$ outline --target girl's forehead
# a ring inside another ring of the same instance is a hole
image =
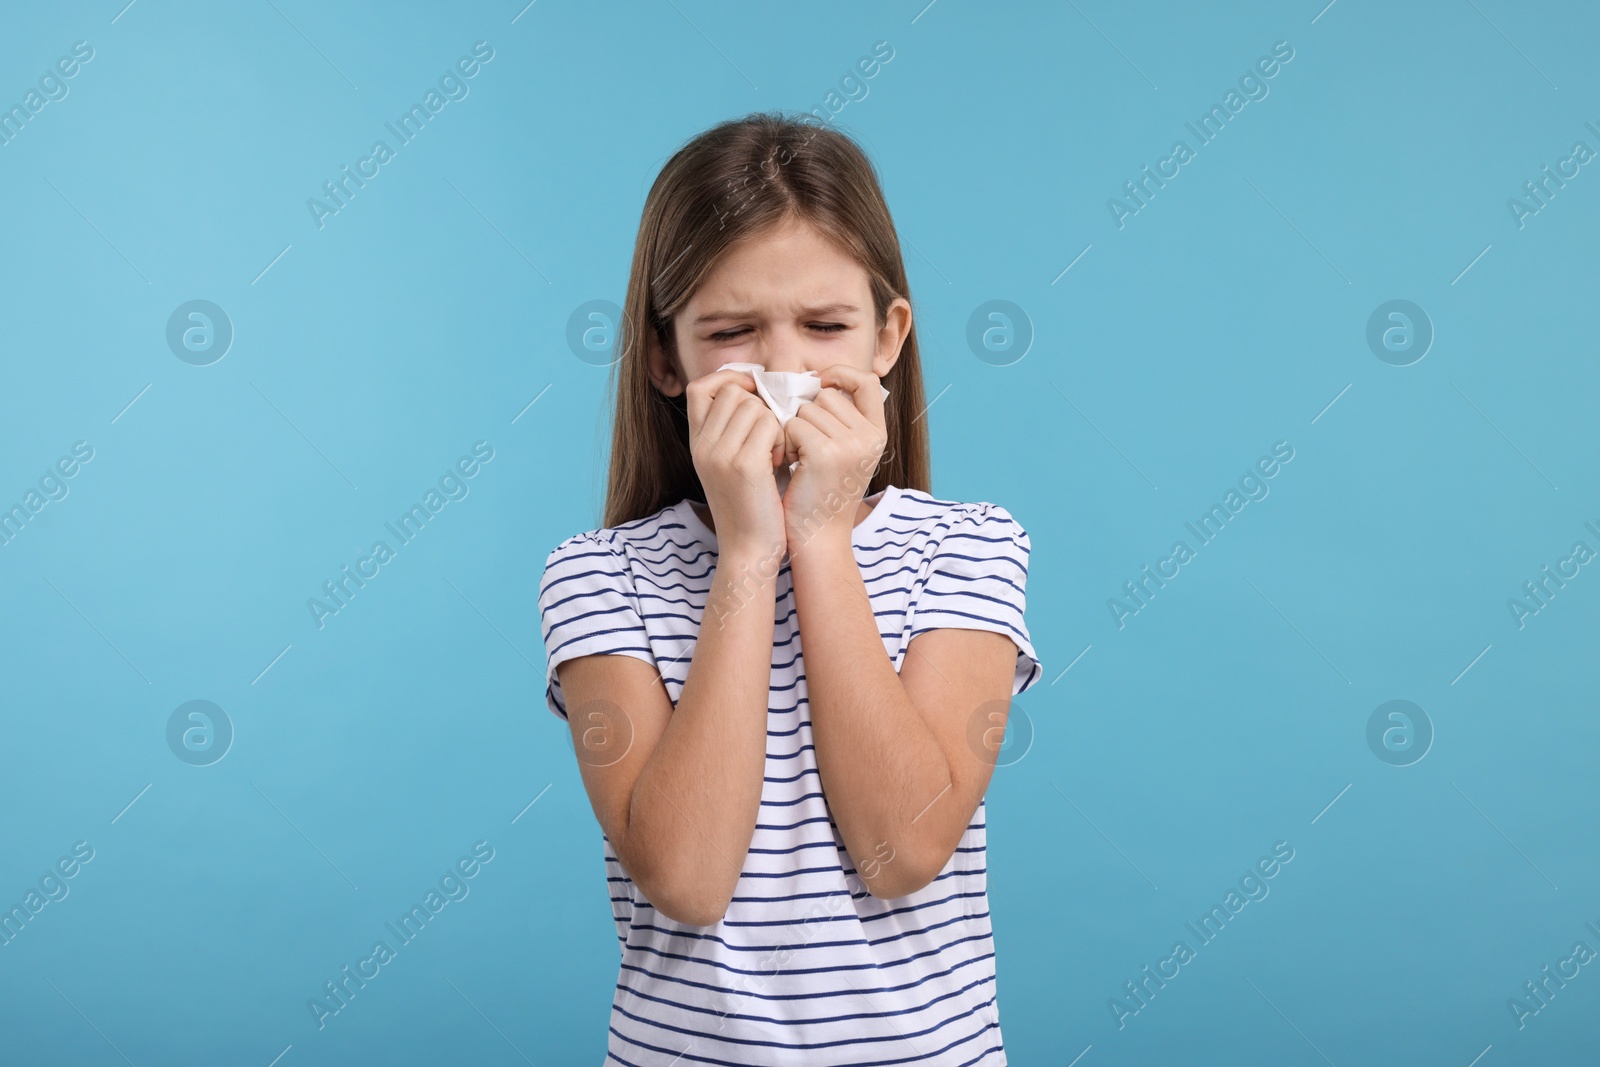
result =
[[[747,269],[751,264],[778,261],[803,261],[825,263],[834,268],[843,263],[854,263],[852,256],[831,237],[813,224],[800,220],[789,220],[781,224],[771,226],[740,239],[721,254],[712,274],[725,273],[735,269]]]
[[[870,294],[863,278],[847,282],[835,275],[818,285],[752,285],[747,281],[726,287],[707,286],[698,291],[686,307],[685,321],[692,327],[720,321],[772,314],[805,317],[830,315],[843,316],[857,313],[870,304]]]
[[[725,250],[687,303],[688,319],[692,325],[714,317],[744,317],[751,313],[802,314],[810,310],[838,305],[864,306],[871,294],[867,271],[843,248],[809,223],[793,221],[755,233]]]
[[[797,309],[836,304],[858,303],[870,289],[866,271],[850,257],[818,257],[777,255],[769,258],[757,256],[726,260],[707,276],[688,303],[697,317],[711,310],[734,306],[747,307],[757,302]]]

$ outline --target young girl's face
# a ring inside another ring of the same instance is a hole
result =
[[[819,372],[838,362],[883,377],[893,367],[911,324],[911,307],[903,297],[893,300],[882,328],[876,324],[868,276],[860,264],[810,224],[792,218],[741,242],[728,251],[673,322],[681,367],[673,367],[651,338],[652,376],[666,395],[679,395],[688,383],[732,361],[756,363],[768,371]]]

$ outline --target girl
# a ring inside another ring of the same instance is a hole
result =
[[[605,527],[565,539],[547,556],[539,593],[550,709],[569,722],[583,783],[600,826],[621,957],[605,1062],[640,1067],[682,1065],[1004,1065],[986,884],[984,798],[1011,699],[1042,675],[1023,618],[1029,535],[1004,507],[932,497],[918,347],[898,240],[873,167],[854,141],[833,129],[771,113],[716,125],[674,154],[653,184],[644,208],[626,296]],[[729,362],[820,375],[820,393],[783,423],[760,397],[750,370],[718,369]],[[781,496],[776,470],[797,463]]]

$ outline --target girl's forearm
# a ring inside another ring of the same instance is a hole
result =
[[[644,872],[630,872],[638,882],[649,882],[674,919],[696,925],[712,925],[724,915],[745,861],[759,813],[765,760],[777,565],[761,566],[768,554],[733,547],[720,554],[690,666],[677,705],[633,788],[627,834],[631,852]]]
[[[939,820],[919,817],[952,789],[949,761],[904,688],[884,648],[862,575],[849,542],[812,538],[791,563],[801,634],[816,756],[830,808],[865,884],[875,896],[893,898],[917,890],[935,874],[932,857],[941,856],[942,843],[933,840]]]

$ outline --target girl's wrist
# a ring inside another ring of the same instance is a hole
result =
[[[727,570],[743,575],[756,575],[767,581],[774,581],[787,553],[787,547],[784,543],[766,544],[759,541],[737,541],[725,546],[719,546],[717,565],[718,571]]]
[[[831,545],[835,547],[850,548],[853,529],[841,513],[831,517],[831,521],[817,522],[814,516],[809,516],[801,523],[786,526],[786,534],[791,558],[797,557],[814,546]],[[852,517],[856,509],[853,505],[849,510]]]

